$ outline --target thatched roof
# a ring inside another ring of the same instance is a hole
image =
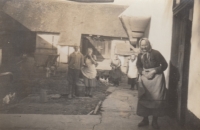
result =
[[[69,44],[69,42],[75,43],[74,38],[80,37],[80,34],[91,34],[108,36],[117,37],[127,37],[127,36],[118,17],[118,15],[122,13],[127,7],[127,6],[107,4],[87,3],[79,3],[67,1],[43,0],[12,0],[5,3],[3,10],[7,14],[27,28],[32,31],[49,32],[56,32],[61,33],[61,38],[60,42],[64,44]]]

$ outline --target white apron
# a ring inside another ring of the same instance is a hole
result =
[[[86,58],[85,64],[87,65],[81,69],[83,75],[89,79],[94,79],[96,77],[97,73],[95,65],[92,63],[91,59]]]
[[[138,70],[136,64],[137,59],[136,59],[133,61],[129,60],[128,63],[129,64],[128,75],[127,73],[128,78],[137,78],[138,74]]]
[[[144,106],[148,108],[158,108],[163,106],[166,100],[166,91],[167,91],[165,83],[165,78],[163,73],[159,73],[161,74],[156,74],[154,78],[152,79],[148,79],[144,76],[142,74],[141,78],[142,84],[144,88],[145,92],[144,93],[140,98],[139,103]],[[155,68],[150,68],[152,69],[144,69],[144,71],[150,71]],[[148,73],[150,72],[145,72]]]

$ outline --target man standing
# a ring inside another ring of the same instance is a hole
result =
[[[68,72],[69,88],[69,92],[70,92],[68,96],[68,98],[76,97],[77,93],[77,86],[76,84],[79,78],[81,68],[83,64],[84,58],[83,56],[79,50],[80,48],[78,46],[74,46],[74,51],[73,53],[69,55],[68,62]]]

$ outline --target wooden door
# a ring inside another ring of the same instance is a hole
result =
[[[177,107],[178,107],[177,110],[177,117],[180,123],[182,124],[183,116],[184,112],[183,114],[183,97],[184,95],[182,94],[183,78],[183,70],[184,72],[183,67],[184,57],[185,53],[184,55],[185,45],[185,38],[184,40],[185,32],[185,20],[183,21],[181,21],[180,30],[179,46],[178,53],[178,67],[179,77],[177,89],[178,102]]]
[[[177,37],[178,39],[178,66],[177,64],[179,74],[179,78],[177,88],[177,96],[178,100],[177,105],[177,118],[180,124],[183,125],[184,125],[185,121],[185,116],[187,105],[187,91],[188,87],[189,67],[190,47],[191,31],[191,25],[192,25],[188,18],[188,13],[187,9],[182,15],[178,17],[179,21],[179,36]]]

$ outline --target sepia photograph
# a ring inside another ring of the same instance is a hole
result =
[[[200,130],[200,26],[200,0],[0,0],[0,130]]]

